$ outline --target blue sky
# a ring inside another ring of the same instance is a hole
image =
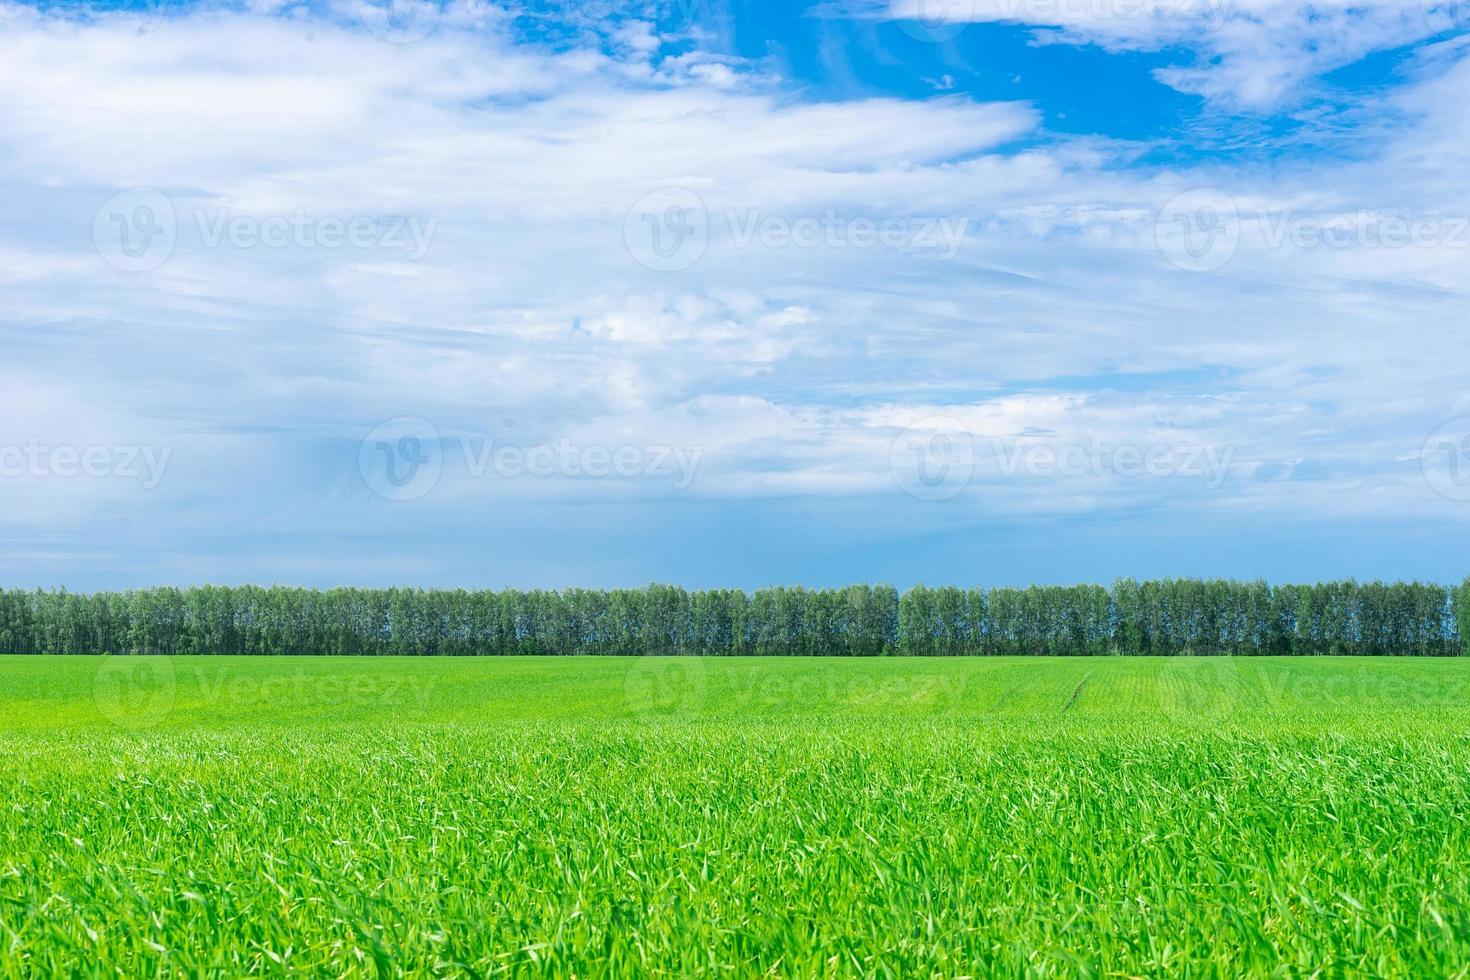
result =
[[[96,588],[194,582],[480,586],[841,584],[853,580],[1004,585],[1170,575],[1461,579],[1470,527],[1470,377],[1463,352],[1470,270],[1470,81],[1464,4],[1263,0],[661,0],[655,3],[321,2],[22,4],[0,6],[0,585]]]

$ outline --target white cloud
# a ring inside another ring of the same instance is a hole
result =
[[[1,483],[11,535],[43,534],[110,513],[203,526],[243,509],[243,526],[348,524],[381,506],[357,477],[355,441],[384,418],[431,418],[449,441],[472,435],[524,446],[557,442],[695,446],[705,454],[690,498],[894,497],[891,445],[904,428],[937,417],[958,419],[982,444],[972,489],[946,504],[960,519],[1159,508],[1192,513],[1462,515],[1425,483],[1414,456],[1431,430],[1465,405],[1460,359],[1467,253],[1448,247],[1305,247],[1268,240],[1280,216],[1320,223],[1470,214],[1461,174],[1470,134],[1459,111],[1470,76],[1449,48],[1379,109],[1397,122],[1361,160],[1254,168],[1218,162],[1165,170],[1140,165],[1134,145],[1045,135],[1035,107],[954,97],[811,102],[766,68],[727,58],[662,59],[647,30],[628,27],[621,48],[545,49],[448,16],[427,40],[395,45],[345,23],[199,11],[140,35],[121,20],[21,16],[0,29],[0,280],[7,290],[5,436],[174,446],[168,481],[148,495],[26,478]],[[1000,471],[993,449],[1009,440],[1042,446],[1228,447],[1229,480],[1145,479],[1107,469],[1069,477]],[[133,186],[165,191],[176,213],[178,244],[156,269],[123,274],[93,248],[94,217],[105,200]],[[1182,271],[1156,245],[1156,222],[1165,203],[1196,186],[1228,192],[1241,234],[1233,257],[1213,272]],[[643,195],[673,185],[698,193],[710,232],[702,256],[674,273],[645,267],[626,238],[628,212]],[[512,500],[668,494],[667,484],[566,479],[495,488],[451,466],[426,508],[461,525]],[[273,219],[307,223],[312,245],[208,244],[206,229],[236,218],[257,233]],[[823,229],[814,245],[740,242],[735,224],[766,219]],[[1223,62],[1198,84],[1224,85],[1258,42],[1224,31]],[[384,242],[387,227],[410,218],[434,227],[421,257]],[[368,221],[368,245],[321,246],[322,220]],[[946,218],[968,222],[951,260],[921,229]],[[1295,66],[1246,101],[1272,100],[1322,67]],[[1144,43],[1108,25],[1068,24],[1120,47]],[[1292,17],[1265,3],[1245,13],[1291,32]],[[892,242],[875,241],[881,223],[897,222]]]
[[[1411,44],[1457,26],[1457,7],[1428,0],[1145,0],[886,0],[880,3],[861,3],[848,9],[859,14],[931,24],[1010,23],[1037,27],[1037,40],[1044,43],[1095,44],[1109,51],[1189,50],[1193,56],[1156,72],[1161,82],[1233,109],[1270,111],[1301,97],[1319,77],[1374,52]]]

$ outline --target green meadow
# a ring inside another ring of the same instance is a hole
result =
[[[254,972],[320,975],[751,976],[1466,976],[1470,957],[1470,658],[310,658],[0,657],[0,975],[231,976]]]

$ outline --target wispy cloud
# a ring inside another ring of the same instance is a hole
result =
[[[1036,43],[1094,44],[1110,51],[1176,52],[1178,61],[1155,72],[1161,82],[1232,109],[1269,111],[1302,98],[1322,76],[1375,52],[1397,48],[1469,26],[1460,5],[1427,0],[1164,0],[859,0],[826,6],[828,13],[897,20],[944,38],[966,23],[1006,23],[1034,27]]]

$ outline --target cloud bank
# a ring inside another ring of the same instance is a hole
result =
[[[88,564],[106,581],[206,577],[310,581],[466,574],[465,541],[485,541],[503,578],[535,581],[567,567],[530,555],[513,529],[577,536],[600,583],[682,566],[625,560],[623,551],[668,552],[679,536],[772,508],[792,526],[821,506],[826,535],[870,539],[885,520],[913,534],[966,535],[999,521],[1124,521],[1341,520],[1464,522],[1463,463],[1452,422],[1470,411],[1460,347],[1470,258],[1462,102],[1470,74],[1453,39],[1422,48],[1394,89],[1361,93],[1353,109],[1394,121],[1350,156],[1244,164],[1210,155],[1187,167],[1152,166],[1128,140],[1048,134],[1038,105],[957,97],[817,100],[769,64],[715,51],[655,20],[611,17],[558,38],[528,37],[500,7],[456,4],[374,20],[356,9],[194,9],[66,15],[7,5],[0,40],[0,288],[4,288],[0,516],[15,582],[55,581]],[[1084,7],[975,4],[968,20],[1029,23],[1047,40],[1126,51],[1190,47],[1194,61],[1160,72],[1161,81],[1239,110],[1279,108],[1337,66],[1442,33],[1420,7],[1255,2],[1220,12],[1190,4],[1124,19]],[[437,547],[457,553],[452,573],[434,564]]]

